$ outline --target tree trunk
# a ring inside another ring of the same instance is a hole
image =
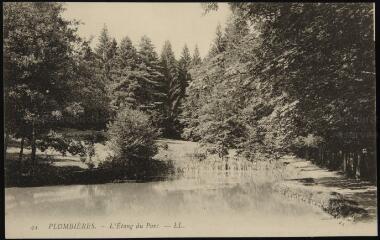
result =
[[[361,176],[361,164],[362,166],[361,161],[361,154],[359,153],[357,157],[357,164],[356,173],[356,177],[358,180]]]
[[[344,174],[346,174],[347,168],[347,155],[344,151],[342,155],[343,157],[343,170]]]
[[[21,164],[23,156],[24,142],[24,137],[22,137],[20,145],[19,160]]]
[[[35,165],[36,153],[36,136],[34,122],[33,120],[32,127],[32,134],[31,145],[32,149],[31,156],[32,165],[34,166]]]
[[[348,176],[351,177],[352,177],[353,169],[353,161],[354,163],[353,158],[353,153],[351,152],[349,152],[348,159]]]
[[[5,136],[4,149],[4,153],[6,154],[9,141],[9,134],[6,130],[5,132]]]
[[[357,164],[357,154],[355,153],[353,153],[353,162],[352,175],[355,179],[356,178]]]
[[[324,157],[325,153],[324,150],[321,146],[320,151],[320,164],[323,166],[325,166],[325,155]]]

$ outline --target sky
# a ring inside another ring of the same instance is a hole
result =
[[[66,11],[62,15],[67,19],[74,19],[79,20],[83,23],[79,26],[78,35],[87,39],[93,36],[92,46],[96,46],[102,27],[106,24],[110,35],[119,42],[123,37],[128,36],[136,47],[143,35],[147,35],[152,41],[155,46],[158,53],[160,53],[164,42],[168,40],[171,42],[173,50],[177,58],[179,57],[183,47],[186,43],[191,53],[197,43],[202,58],[206,55],[215,36],[215,32],[218,22],[224,27],[227,19],[231,13],[227,3],[219,3],[219,10],[211,12],[205,15],[200,3],[86,3],[70,2],[65,4]]]

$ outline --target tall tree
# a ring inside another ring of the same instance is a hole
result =
[[[23,138],[29,139],[32,149],[31,159],[34,163],[36,157],[37,141],[43,134],[56,127],[57,120],[61,119],[63,110],[67,101],[67,94],[70,90],[68,83],[73,79],[71,74],[74,66],[74,47],[79,40],[73,22],[66,21],[61,15],[64,9],[61,3],[5,3],[4,8],[4,66],[5,110],[7,114],[5,119],[6,125],[11,130]]]
[[[192,59],[188,48],[186,44],[182,51],[181,57],[180,58],[178,62],[178,78],[181,91],[179,95],[179,104],[177,114],[177,119],[179,120],[178,125],[178,131],[182,133],[183,129],[184,118],[183,111],[184,109],[183,100],[186,94],[186,90],[189,85],[191,81],[191,78],[190,69],[192,66]]]
[[[216,35],[211,47],[209,54],[210,57],[212,57],[216,55],[225,51],[226,49],[226,40],[224,35],[223,34],[222,28],[220,24],[218,24],[216,30]]]
[[[137,49],[133,46],[132,42],[129,37],[124,37],[121,41],[118,48],[116,58],[116,64],[118,68],[122,69],[126,68],[135,69],[137,68],[138,60]]]
[[[182,51],[182,53],[178,63],[179,69],[179,78],[178,76],[180,87],[181,85],[181,99],[182,99],[185,93],[186,88],[189,84],[191,80],[191,76],[189,72],[191,66],[192,60],[188,47],[185,45]]]
[[[144,101],[140,108],[149,112],[153,118],[153,122],[157,127],[161,127],[165,117],[165,105],[167,97],[165,90],[165,83],[163,79],[162,69],[159,58],[151,41],[147,36],[143,36],[141,39],[138,52],[139,60],[139,64],[138,68],[140,72],[139,79],[142,87],[143,85],[142,92],[139,92],[139,94]]]
[[[110,36],[109,35],[107,26],[104,24],[99,36],[98,40],[98,44],[95,49],[95,51],[103,61],[104,63],[105,61],[106,63],[108,54],[107,53],[112,40]]]
[[[115,111],[128,105],[131,108],[136,108],[144,103],[144,99],[140,96],[143,91],[142,79],[143,73],[140,72],[139,67],[139,59],[137,49],[133,46],[132,42],[128,37],[124,37],[121,41],[116,55],[115,64],[116,71],[114,71],[115,85],[113,89],[113,95],[112,106]]]
[[[374,136],[375,102],[373,16],[373,4],[275,3],[230,3],[233,16],[224,34],[217,30],[217,35],[210,56],[201,65],[192,70],[193,83],[189,88],[186,100],[187,125],[185,131],[190,136],[198,136],[201,140],[221,145],[228,143],[230,147],[241,148],[244,153],[253,156],[255,151],[265,151],[273,153],[282,153],[291,151],[319,149],[319,156],[327,150],[340,157],[331,158],[327,163],[337,166],[346,160],[347,152],[357,157],[362,148],[374,153]],[[227,48],[218,48],[221,44],[217,44],[224,36]],[[208,10],[217,9],[217,3],[206,4]],[[229,108],[227,103],[235,102],[236,108]],[[347,136],[347,132],[355,133],[357,137]],[[223,109],[219,102],[226,99]],[[232,124],[227,124],[222,119],[228,119]],[[327,157],[320,157],[324,162]],[[233,140],[241,138],[238,142]]]
[[[69,83],[71,91],[67,92],[70,96],[68,98],[70,103],[65,109],[63,118],[65,119],[64,125],[75,128],[83,128],[87,129],[89,128],[104,129],[111,113],[109,106],[110,99],[107,90],[107,83],[103,79],[99,73],[99,68],[97,56],[90,46],[90,41],[82,41],[81,45],[78,48],[78,52],[75,56],[75,68],[73,68],[73,79],[75,76],[76,80]]]
[[[201,64],[202,60],[200,56],[199,49],[197,45],[195,45],[194,52],[192,58],[191,66],[192,64],[192,66],[196,66],[200,64]]]
[[[177,123],[178,107],[180,102],[182,87],[180,82],[178,68],[178,64],[175,58],[170,41],[165,41],[161,54],[160,62],[161,64],[163,76],[163,81],[165,85],[165,90],[167,95],[166,102],[166,108],[165,112],[166,116],[166,120],[165,125],[166,135],[170,136],[174,136],[178,135],[177,130]]]
[[[114,64],[114,59],[116,54],[117,48],[117,44],[116,40],[111,38],[109,35],[108,30],[106,25],[104,25],[99,36],[98,43],[97,47],[96,47],[95,51],[98,56],[99,62],[99,66],[101,73],[102,76],[105,82],[108,84],[112,83],[112,73],[111,75],[112,68]]]

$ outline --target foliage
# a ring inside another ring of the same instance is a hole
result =
[[[116,68],[119,70],[114,72],[116,83],[113,89],[113,98],[111,104],[114,110],[116,111],[120,108],[127,106],[134,108],[136,108],[140,105],[142,105],[144,100],[142,95],[143,89],[142,83],[140,79],[144,76],[143,72],[139,71],[138,66],[138,60],[137,49],[133,45],[131,41],[128,37],[124,37],[121,41],[117,53],[115,63],[116,61]]]
[[[298,148],[328,146],[332,149],[373,149],[374,139],[372,133],[375,128],[374,121],[357,121],[365,116],[370,119],[374,119],[374,93],[375,89],[374,72],[374,48],[372,14],[372,4],[276,3],[230,3],[232,14],[225,29],[217,28],[215,39],[208,56],[203,63],[194,67],[191,71],[192,81],[187,90],[181,117],[185,127],[183,133],[184,137],[224,148],[235,148],[248,157],[253,158],[256,152],[285,153],[294,151]],[[348,132],[360,133],[361,137],[354,139],[343,136]],[[206,12],[217,9],[216,3],[205,4]],[[309,142],[311,136],[315,136],[316,140]]]
[[[193,67],[198,65],[201,64],[202,60],[200,56],[199,49],[197,45],[195,45],[194,51],[191,61],[191,66]]]
[[[223,35],[222,29],[220,24],[218,24],[216,30],[216,36],[212,45],[210,49],[209,56],[207,57],[212,57],[216,55],[225,51],[226,49],[226,39]]]
[[[73,70],[73,77],[75,80],[70,83],[70,90],[68,99],[70,99],[68,106],[64,109],[63,116],[64,122],[63,126],[87,129],[93,128],[99,130],[104,129],[112,113],[109,107],[110,101],[110,97],[107,91],[107,87],[108,83],[102,78],[101,70],[98,57],[94,51],[90,48],[90,41],[84,41],[78,46],[75,60],[76,64]]]
[[[4,63],[5,117],[5,122],[8,134],[12,134],[30,140],[32,148],[32,159],[35,160],[36,142],[40,136],[57,127],[62,118],[62,112],[68,104],[68,94],[70,90],[70,82],[75,80],[71,74],[75,64],[75,53],[74,49],[80,40],[76,34],[76,22],[65,21],[61,15],[63,8],[61,3],[5,3],[4,8]]]
[[[101,167],[108,168],[128,169],[132,169],[136,171],[142,166],[146,166],[152,158],[157,152],[157,146],[155,145],[155,141],[158,136],[157,130],[153,125],[148,115],[142,111],[126,108],[117,113],[115,120],[108,126],[108,132],[111,150],[112,150],[112,157],[106,161],[102,163]]]
[[[135,168],[134,163],[142,166],[150,160],[157,151],[154,141],[160,132],[166,137],[182,137],[200,142],[222,157],[228,154],[228,149],[235,148],[248,159],[254,159],[257,153],[277,154],[324,149],[336,152],[352,151],[360,152],[364,149],[370,153],[375,151],[375,72],[373,28],[373,8],[371,4],[303,3],[229,3],[232,13],[224,30],[219,24],[207,57],[202,62],[197,45],[192,56],[185,45],[179,60],[175,58],[170,42],[166,41],[159,57],[151,40],[144,35],[136,48],[127,36],[118,43],[109,35],[106,25],[101,31],[98,44],[94,50],[90,46],[91,40],[80,39],[76,34],[78,22],[64,20],[61,14],[64,10],[62,3],[4,3],[4,94],[6,146],[11,136],[21,139],[20,161],[23,153],[24,144],[32,146],[32,159],[35,159],[37,147],[43,150],[51,146],[64,154],[68,152],[88,157],[90,166],[95,139],[79,140],[55,133],[61,127],[77,127],[85,129],[104,129],[107,122],[111,122],[108,131],[115,155],[104,165]],[[218,10],[218,3],[203,3],[205,12]]]
[[[188,49],[186,45],[184,47],[179,61],[176,60],[170,42],[166,41],[163,48],[161,55],[161,63],[163,76],[163,80],[165,84],[165,90],[167,98],[166,97],[165,111],[164,132],[164,136],[178,138],[182,130],[182,126],[179,120],[179,116],[182,110],[182,100],[185,94],[186,89],[191,80],[191,76],[189,72],[190,67],[191,63],[191,57]]]

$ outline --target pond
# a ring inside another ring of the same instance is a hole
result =
[[[358,223],[340,222],[318,208],[297,200],[290,199],[272,190],[273,171],[248,170],[244,171],[209,171],[204,167],[195,162],[183,175],[162,181],[113,183],[92,185],[81,185],[17,188],[5,188],[5,205],[6,233],[8,237],[118,237],[213,236],[297,236],[376,235],[376,222],[366,223]],[[180,157],[183,164],[186,151],[177,144],[178,151],[183,153]]]
[[[300,235],[309,236],[318,235],[375,234],[376,230],[372,225],[358,224],[343,225],[320,210],[309,205],[291,200],[265,190],[266,186],[257,186],[253,184],[228,183],[219,185],[207,183],[201,183],[195,179],[176,179],[178,180],[144,183],[122,183],[95,185],[80,185],[6,189],[6,224],[7,234],[17,237],[27,232],[33,236],[45,237],[50,236],[70,237],[81,236],[125,236],[205,236],[211,234],[215,236],[275,236],[282,235],[291,236]],[[87,223],[92,225],[97,229],[58,229],[64,228],[63,224]],[[141,224],[144,228],[137,229],[136,224]],[[37,226],[38,230],[29,230],[33,226]],[[133,225],[131,230],[127,225]]]

